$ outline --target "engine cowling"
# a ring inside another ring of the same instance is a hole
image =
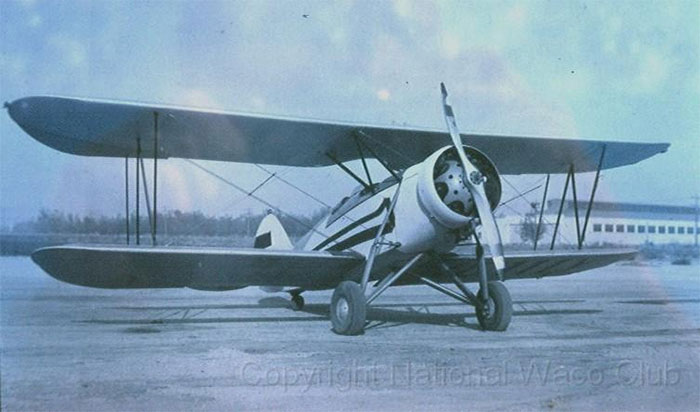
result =
[[[407,253],[414,253],[429,250],[447,251],[454,247],[459,229],[463,228],[478,215],[469,191],[462,181],[463,169],[459,161],[457,151],[451,146],[447,146],[434,153],[421,163],[413,166],[404,173],[404,178],[395,211],[396,219],[396,239],[401,245],[400,250]],[[486,194],[492,209],[496,209],[501,197],[501,186],[500,177],[494,164],[487,156],[475,148],[464,146],[467,155],[480,172],[468,178],[478,180],[483,178]]]
[[[465,225],[474,217],[478,216],[471,194],[463,181],[463,169],[455,149],[450,146],[439,150],[426,159],[422,164],[423,170],[420,172],[417,189],[419,193],[419,199],[427,211],[441,224],[451,229],[459,228]],[[500,177],[494,164],[485,154],[472,147],[464,146],[465,152],[470,161],[475,165],[480,172],[467,177],[473,181],[483,181],[486,194],[492,210],[496,209],[501,197],[501,186]]]

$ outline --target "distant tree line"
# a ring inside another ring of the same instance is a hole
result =
[[[158,233],[175,236],[189,235],[198,236],[221,236],[236,235],[253,236],[260,222],[266,214],[262,213],[253,214],[247,213],[236,216],[208,216],[199,211],[193,212],[184,212],[177,210],[172,210],[157,214]],[[12,228],[12,233],[50,233],[73,234],[124,234],[126,229],[126,223],[124,215],[112,216],[81,216],[56,210],[41,210],[38,216],[31,220],[16,224]],[[291,237],[298,237],[308,232],[310,228],[324,216],[326,210],[317,210],[309,216],[284,214],[276,214]],[[150,233],[148,216],[141,215],[140,220],[140,230],[143,235]],[[131,214],[130,219],[130,229],[133,234],[135,230],[135,214]]]

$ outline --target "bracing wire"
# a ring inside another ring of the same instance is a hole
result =
[[[272,178],[274,174],[268,177],[264,182],[259,185],[252,191],[248,191],[213,171],[190,159],[183,159],[183,160],[222,182],[245,194],[246,196],[238,201],[241,201],[248,198],[252,198],[279,213],[288,217],[308,229],[317,233],[327,239],[329,236],[319,231],[313,226],[305,222],[290,214],[283,211],[277,207],[256,195],[254,193]]]
[[[504,205],[517,214],[521,217],[525,218],[525,215],[512,207],[506,204],[512,200],[519,199],[523,199],[533,211],[538,211],[529,200],[524,196],[531,192],[536,188],[541,186],[541,184],[535,188],[526,191],[522,193],[507,179],[502,175],[503,182],[504,181],[519,195],[501,204]],[[563,238],[566,243],[571,243],[570,239],[565,235],[564,235],[562,231],[558,231],[557,235],[561,238]],[[542,219],[543,223],[547,225],[552,225],[543,215]],[[536,184],[546,178],[543,177],[534,183]],[[541,205],[542,208],[546,205]]]
[[[254,193],[261,188],[270,180],[271,180],[274,174],[267,178],[247,194],[225,205],[224,209],[229,209],[233,208],[244,201],[250,197],[250,195]],[[202,222],[197,225],[193,228],[195,229],[199,228],[207,222]],[[171,241],[165,244],[165,246],[170,246],[175,241],[171,239]]]
[[[278,175],[274,176],[283,183],[289,186],[303,194],[327,208],[332,209],[332,206],[315,196],[311,194]],[[256,163],[255,166],[267,173],[271,175],[275,175],[270,170]],[[353,222],[357,220],[345,215],[344,214],[342,217]],[[366,228],[366,224],[361,224],[360,227]]]

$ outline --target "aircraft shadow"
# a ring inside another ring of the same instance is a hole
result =
[[[198,316],[210,309],[286,308],[291,309],[287,300],[280,297],[262,298],[257,305],[208,305],[144,307],[140,310],[155,310],[171,312],[156,314],[152,318],[140,319],[94,319],[77,321],[81,323],[100,324],[133,325],[238,323],[289,322],[329,321],[329,306],[325,304],[306,304],[303,310],[296,312],[297,316],[255,316],[233,317],[202,317]],[[471,308],[461,303],[438,304],[424,303],[397,304],[372,305],[367,314],[368,325],[366,329],[388,328],[410,324],[425,324],[481,330],[475,319],[475,315]],[[588,309],[540,309],[536,310],[514,310],[513,317],[527,316],[581,314],[595,314],[603,311]],[[466,310],[462,313],[431,313],[430,308],[434,306],[462,306]],[[136,307],[125,307],[121,309],[136,310]],[[405,310],[391,309],[386,308],[402,308]],[[473,322],[466,321],[474,318]]]
[[[244,304],[214,304],[192,305],[141,306],[118,306],[110,307],[110,309],[142,311],[147,310],[181,310],[220,309],[224,310],[235,309],[258,309],[281,308],[290,308],[290,304],[289,300],[278,296],[261,298],[258,303]],[[380,308],[418,306],[439,307],[466,306],[460,302],[434,302],[396,303],[375,303],[371,307]],[[513,305],[524,304],[539,304],[562,303],[581,303],[585,301],[581,299],[564,299],[560,300],[533,300],[513,301]]]
[[[632,300],[619,301],[616,303],[631,304],[659,305],[667,305],[677,303],[696,303],[700,302],[700,299],[694,299],[690,298],[688,299],[654,299]]]

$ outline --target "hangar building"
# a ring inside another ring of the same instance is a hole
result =
[[[622,245],[640,245],[645,243],[664,244],[676,243],[681,244],[697,244],[698,234],[697,211],[695,207],[628,203],[601,202],[594,202],[585,236],[585,245],[598,246],[607,244]],[[523,225],[536,225],[538,215],[532,212],[528,223],[523,216],[514,214],[504,216],[499,220],[504,244],[532,243],[532,239],[524,240],[522,235]],[[556,244],[577,244],[574,204],[573,200],[565,200]],[[561,200],[552,199],[547,202],[542,223],[545,233],[539,241],[544,247],[549,247]],[[579,220],[582,228],[588,203],[579,201]]]

